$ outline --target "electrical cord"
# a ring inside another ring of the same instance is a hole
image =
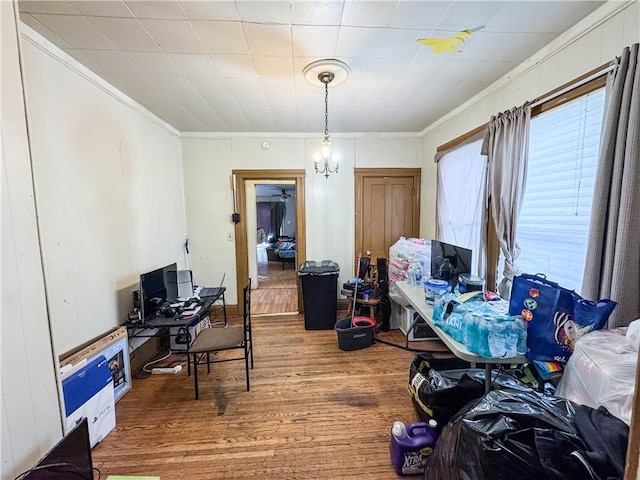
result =
[[[172,355],[172,351],[168,348],[168,353],[164,356],[158,359],[151,361],[147,363],[143,366],[142,370],[148,373],[151,373],[151,371],[148,367],[152,365],[156,364],[168,358]]]
[[[101,471],[96,467],[92,467],[90,476],[87,468],[82,468],[75,464],[67,462],[60,462],[58,463],[54,463],[34,466],[30,469],[19,474],[14,480],[24,480],[30,473],[43,470],[51,470],[59,468],[64,468],[60,473],[69,474],[73,475],[73,478],[78,478],[88,480],[92,480],[94,479],[93,472],[97,472],[98,478],[94,480],[99,480],[101,479]],[[68,478],[65,474],[65,478]]]

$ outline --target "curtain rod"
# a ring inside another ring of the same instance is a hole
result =
[[[543,98],[534,102],[530,106],[532,108],[555,98],[567,92],[585,84],[615,69],[617,65],[609,65],[603,69],[589,76],[574,83],[569,86],[554,93],[550,94]]]

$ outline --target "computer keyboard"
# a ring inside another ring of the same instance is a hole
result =
[[[188,316],[194,315],[198,313],[201,310],[202,306],[200,305],[187,309],[183,309],[181,314],[183,317]]]

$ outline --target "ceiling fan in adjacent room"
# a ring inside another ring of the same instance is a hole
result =
[[[285,201],[289,199],[290,198],[296,198],[294,197],[296,196],[291,193],[287,192],[287,190],[286,189],[282,189],[281,192],[281,194],[275,194],[271,196],[278,197],[279,197],[281,201]]]

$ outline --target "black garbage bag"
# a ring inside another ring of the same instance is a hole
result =
[[[587,406],[577,405],[574,421],[578,433],[588,447],[586,455],[590,463],[601,479],[623,479],[629,434],[629,427],[621,420],[612,415],[607,409],[601,406],[597,409],[593,409]]]
[[[456,480],[604,480],[595,473],[599,469],[593,467],[587,457],[586,446],[578,433],[574,424],[575,406],[567,400],[537,393],[504,389],[490,392],[477,401],[469,404],[455,416],[443,429],[432,454],[428,457],[424,479]]]
[[[437,359],[427,358],[419,354],[414,359],[410,367],[409,384],[409,390],[412,396],[412,403],[418,417],[421,421],[428,421],[432,418],[436,420],[440,429],[459,411],[471,401],[481,398],[485,392],[485,368],[471,368],[469,363],[456,358],[448,359]],[[494,372],[492,376],[493,388],[509,388],[527,391],[531,388],[523,384],[511,373],[501,372]]]

